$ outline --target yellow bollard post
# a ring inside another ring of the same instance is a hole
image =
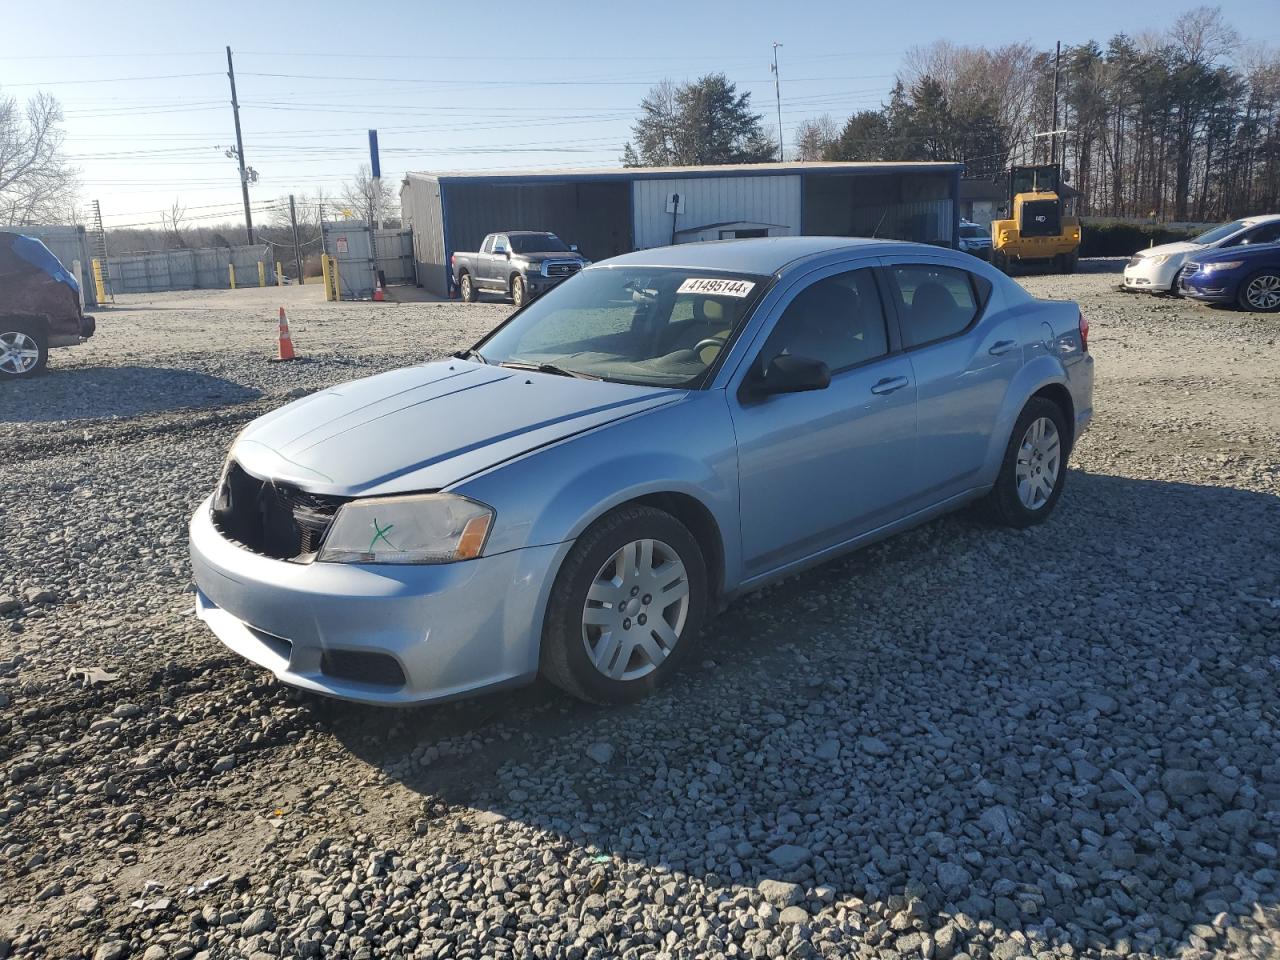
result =
[[[333,288],[333,299],[336,301],[341,301],[339,262],[335,256],[331,256],[331,260],[330,271]]]
[[[321,253],[322,282],[325,290],[325,297],[326,301],[331,300],[330,291],[329,266],[328,258],[327,254]]]
[[[91,262],[92,275],[94,280],[97,299],[99,305],[105,305],[107,299],[103,277],[102,264],[101,259],[93,258]]]
[[[283,285],[283,274],[281,262],[277,261],[275,265],[276,283],[278,287]]]
[[[259,287],[266,287],[265,274],[265,265],[263,261],[258,261],[257,266],[258,271]]]
[[[234,264],[228,264],[230,287],[232,290],[236,289],[236,283],[235,268]]]

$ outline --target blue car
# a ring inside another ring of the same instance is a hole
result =
[[[526,682],[540,673],[576,696],[599,703],[629,702],[650,692],[689,658],[702,622],[742,593],[981,499],[997,522],[1024,528],[1046,520],[1062,495],[1070,450],[1091,419],[1093,378],[1087,323],[1075,303],[1039,301],[991,266],[957,251],[883,240],[794,237],[714,242],[640,251],[595,264],[520,309],[476,346],[453,357],[326,389],[259,418],[236,438],[215,491],[195,512],[189,528],[199,616],[227,646],[297,687],[362,702],[397,704],[433,701]]]
[[[1206,251],[1196,255],[1185,264],[1179,276],[1179,289],[1184,296],[1209,303],[1236,304],[1243,310],[1257,312],[1275,312],[1280,310],[1280,242],[1262,245],[1236,246],[1227,249]]]

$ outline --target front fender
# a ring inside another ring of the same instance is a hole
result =
[[[1029,399],[1040,390],[1052,384],[1060,385],[1070,392],[1070,386],[1065,369],[1058,359],[1046,353],[1041,353],[1024,364],[1008,385],[990,441],[981,477],[983,484],[989,485],[995,482],[1016,421]]]
[[[739,568],[737,454],[724,391],[695,391],[682,400],[593,430],[532,452],[458,484],[450,490],[493,506],[498,516],[485,554],[574,540],[596,519],[623,503],[655,494],[672,493],[692,497],[710,513],[720,531],[727,586],[735,582]]]

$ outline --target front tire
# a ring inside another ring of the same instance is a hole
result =
[[[526,298],[526,282],[523,277],[518,274],[512,277],[510,288],[513,305],[518,309],[524,305]]]
[[[1024,528],[1041,523],[1051,515],[1061,495],[1065,483],[1070,436],[1065,415],[1057,404],[1042,397],[1033,397],[1026,405],[1016,421],[996,482],[985,501],[988,515],[997,523],[1016,528]]]
[[[41,326],[30,321],[0,317],[0,381],[22,379],[38,375],[46,369],[48,356],[48,339]]]
[[[1277,271],[1268,269],[1256,273],[1247,278],[1240,286],[1237,296],[1238,305],[1246,311],[1267,313],[1280,311],[1280,275]]]
[[[540,664],[545,677],[573,696],[594,703],[610,705],[633,702],[647,696],[667,680],[689,654],[706,612],[708,578],[703,553],[690,531],[671,515],[647,505],[622,508],[598,520],[579,538],[562,565],[552,590],[542,633]]]

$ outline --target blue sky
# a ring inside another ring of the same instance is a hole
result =
[[[788,143],[799,121],[826,112],[839,119],[883,101],[905,49],[945,38],[957,43],[994,45],[1024,40],[1045,48],[1151,29],[1154,12],[1173,16],[1184,7],[1076,0],[1066,13],[1043,16],[1044,4],[910,0],[890,4],[831,0],[792,2],[498,3],[257,3],[128,2],[107,5],[53,0],[38,5],[7,0],[0,16],[0,92],[22,98],[40,89],[60,97],[66,112],[67,149],[82,172],[82,201],[101,200],[107,226],[156,223],[177,198],[192,217],[238,222],[240,197],[235,162],[222,153],[234,140],[223,46],[234,48],[247,160],[261,175],[250,196],[264,215],[281,194],[332,192],[367,158],[367,128],[379,128],[384,177],[397,180],[403,171],[616,165],[640,99],[654,82],[723,71],[747,91],[776,137],[770,44],[780,42],[783,124]],[[1228,0],[1221,9],[1247,40],[1280,43],[1274,0]]]

